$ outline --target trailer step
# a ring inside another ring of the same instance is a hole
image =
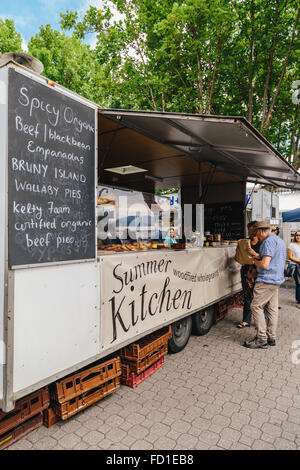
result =
[[[7,413],[0,411],[0,435],[11,430],[11,429],[15,428],[20,424],[28,420],[33,416],[49,407],[50,401],[49,391],[48,387],[45,387],[21,399],[17,400],[15,407],[12,411]]]
[[[56,414],[63,420],[67,419],[100,400],[116,391],[120,388],[120,378],[116,377],[103,384],[99,387],[95,389],[90,390],[63,403],[53,402],[51,406],[52,406]]]
[[[0,451],[10,446],[14,443],[18,441],[34,430],[38,428],[43,425],[43,416],[42,412],[41,412],[23,423],[18,425],[9,432],[3,433],[5,434],[0,435]]]
[[[132,388],[135,388],[143,382],[155,372],[160,368],[163,366],[164,362],[164,356],[163,356],[156,362],[151,366],[145,370],[145,371],[138,375],[132,372],[130,373],[128,378],[126,379],[121,378],[121,383],[128,386]]]
[[[87,367],[84,369],[74,374],[68,376],[54,383],[51,387],[51,399],[59,403],[64,403],[84,393],[101,386],[103,384],[121,375],[121,364],[120,357],[115,357],[105,362],[99,363],[95,365]]]

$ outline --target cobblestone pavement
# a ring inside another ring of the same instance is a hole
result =
[[[65,422],[59,422],[50,428],[41,427],[13,445],[8,449],[93,449],[130,450],[245,449],[300,449],[300,365],[292,363],[292,353],[297,358],[294,341],[300,340],[300,310],[294,305],[294,288],[280,288],[280,315],[277,346],[262,350],[250,350],[241,346],[244,340],[255,335],[254,327],[238,330],[232,323],[241,319],[241,309],[231,310],[227,317],[212,328],[208,335],[201,337],[192,336],[187,346],[181,353],[167,356],[163,367],[135,389],[121,386],[120,390]]]

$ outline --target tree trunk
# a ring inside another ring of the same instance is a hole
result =
[[[251,33],[250,48],[249,59],[250,63],[249,78],[248,104],[247,118],[251,124],[253,117],[253,88],[254,66],[254,49],[255,45],[254,36],[255,33],[254,28],[254,20],[255,22],[254,13],[254,4],[252,0],[251,5],[251,9],[250,13],[251,21]]]
[[[221,52],[221,39],[219,35],[217,45],[217,57],[214,64],[213,76],[211,85],[210,89],[209,98],[209,102],[206,110],[205,113],[210,114],[211,114],[212,105],[214,89],[215,87],[216,78],[217,68],[219,64]]]
[[[291,49],[294,39],[296,30],[300,15],[300,9],[299,7],[296,19],[294,25],[289,46],[286,57],[278,84],[275,93],[269,110],[264,128],[264,134],[268,131],[270,124],[273,112],[274,112],[274,108],[280,89],[286,70],[288,61],[290,56]]]

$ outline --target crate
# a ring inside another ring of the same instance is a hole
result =
[[[43,411],[43,424],[48,428],[52,426],[58,421],[60,420],[60,419],[55,412],[52,407],[51,407]]]
[[[49,391],[48,387],[45,387],[25,397],[20,399],[16,401],[15,409],[8,413],[0,412],[0,435],[1,435],[10,430],[17,427],[17,426],[50,406],[50,400]]]
[[[156,362],[139,375],[137,375],[132,372],[130,373],[128,378],[125,380],[122,375],[121,383],[128,386],[132,388],[136,388],[141,383],[149,377],[160,368],[163,366],[164,362],[164,356],[163,356]]]
[[[24,437],[31,432],[36,429],[43,425],[43,416],[41,412],[23,423],[17,426],[8,432],[5,433],[0,436],[0,451],[8,447],[17,441]]]
[[[121,349],[120,354],[122,363],[124,359],[130,361],[141,361],[145,358],[149,356],[154,352],[165,346],[168,342],[171,337],[171,326],[169,326],[153,333],[143,338],[137,342],[129,345]]]
[[[99,363],[91,367],[88,367],[77,373],[68,376],[54,383],[51,387],[51,397],[55,402],[63,403],[70,400],[79,395],[101,386],[104,383],[121,375],[121,362],[119,357],[115,357],[105,362]]]
[[[75,397],[69,400],[64,403],[53,402],[52,406],[56,414],[63,420],[67,419],[100,400],[116,391],[120,388],[120,378],[116,377],[103,384],[99,387],[91,390],[85,393]]]
[[[158,350],[154,350],[147,356],[139,360],[129,359],[121,356],[122,366],[122,381],[127,380],[131,372],[137,375],[140,374],[167,354],[168,350],[168,344],[166,343],[160,346]]]

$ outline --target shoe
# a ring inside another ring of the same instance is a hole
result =
[[[297,304],[297,307],[300,308],[300,304]]]
[[[254,338],[253,340],[244,342],[243,346],[252,349],[256,349],[260,348],[263,349],[267,349],[268,347],[268,343],[258,338]]]
[[[268,339],[268,345],[271,346],[276,346],[276,341],[273,339]]]
[[[246,322],[241,322],[237,324],[236,328],[237,328],[241,329],[246,327],[250,327],[250,324]]]

